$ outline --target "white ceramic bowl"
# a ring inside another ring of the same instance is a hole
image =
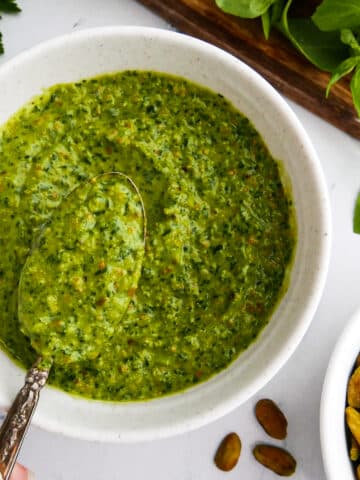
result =
[[[112,27],[83,31],[50,41],[18,56],[0,69],[0,124],[33,96],[52,84],[73,81],[107,72],[129,69],[149,69],[180,75],[206,86],[228,98],[239,110],[249,117],[263,137],[274,157],[282,161],[291,183],[296,207],[298,228],[298,245],[289,290],[258,340],[228,368],[208,381],[179,394],[150,401],[120,404],[89,401],[71,396],[49,387],[43,393],[34,422],[45,429],[81,438],[105,441],[138,441],[175,434],[196,428],[227,413],[246,400],[267,383],[287,360],[299,343],[310,323],[322,292],[327,271],[330,243],[330,223],[329,206],[323,176],[317,156],[304,130],[294,114],[282,98],[264,79],[236,58],[213,46],[190,37],[167,31],[137,27]],[[23,373],[7,356],[0,352],[0,406],[8,407],[23,379]]]
[[[354,366],[356,358],[360,350],[360,310],[357,310],[348,322],[337,342],[330,359],[324,381],[321,399],[320,414],[320,432],[321,446],[324,466],[326,474],[328,480],[356,480],[349,457],[349,453],[346,438],[345,421],[344,412],[346,403],[347,387],[348,381]]]

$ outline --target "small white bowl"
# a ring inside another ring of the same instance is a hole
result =
[[[172,435],[199,427],[224,415],[248,399],[270,380],[295,350],[312,320],[322,292],[327,272],[330,247],[330,211],[325,184],[319,161],[306,133],[295,115],[280,95],[261,77],[249,67],[231,55],[209,44],[187,36],[168,31],[138,27],[109,27],[82,31],[47,42],[20,55],[0,69],[0,124],[33,96],[40,93],[43,88],[61,82],[71,82],[103,73],[128,69],[154,70],[182,76],[205,86],[223,95],[251,120],[264,139],[274,157],[282,162],[290,182],[296,209],[298,232],[298,243],[288,291],[257,341],[226,369],[206,382],[178,394],[145,402],[120,403],[98,402],[73,397],[50,387],[43,392],[34,422],[45,429],[81,438],[105,441],[141,441]],[[0,406],[8,407],[23,380],[24,372],[0,351]]]
[[[345,416],[344,412],[346,407],[347,385],[355,363],[356,358],[360,350],[360,308],[353,315],[345,327],[337,342],[330,359],[324,381],[321,399],[320,412],[320,436],[323,461],[326,474],[328,480],[355,480],[355,477],[349,455],[349,449],[346,438]]]

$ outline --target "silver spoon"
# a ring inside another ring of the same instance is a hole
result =
[[[40,392],[46,383],[52,366],[52,359],[44,359],[40,356],[26,375],[24,384],[17,395],[0,429],[0,480],[9,480],[24,438],[26,434],[39,399]],[[132,179],[126,175],[120,172],[110,172],[94,177],[90,181],[75,188],[66,198],[71,201],[75,195],[79,195],[84,188],[91,189],[91,185],[107,181],[105,180],[121,179],[125,180],[135,194],[141,210],[143,239],[142,245],[145,249],[146,235],[146,225],[147,221],[143,199],[136,185]],[[38,246],[40,242],[38,241],[32,249],[23,269],[26,272],[27,265]],[[19,284],[19,306],[21,305],[22,289],[22,284],[23,272]],[[21,322],[21,308],[19,308],[19,317]],[[43,233],[43,229],[38,237],[41,238]],[[51,230],[51,223],[49,223],[49,230]]]

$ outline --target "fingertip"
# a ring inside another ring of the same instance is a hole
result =
[[[27,469],[23,466],[19,464],[16,464],[13,471],[11,478],[11,480],[35,480],[35,477],[34,473]]]
[[[35,475],[32,471],[28,470],[28,475],[27,480],[35,480]]]

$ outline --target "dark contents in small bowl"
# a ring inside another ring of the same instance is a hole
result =
[[[357,479],[360,480],[360,353],[359,351],[351,376],[350,376],[347,388],[347,398],[345,412],[345,418],[349,455],[353,465],[355,474]]]

